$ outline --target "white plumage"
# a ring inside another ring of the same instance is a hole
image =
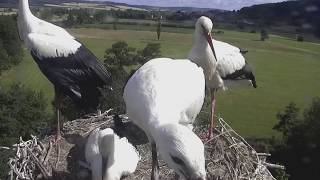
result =
[[[239,48],[227,43],[220,41],[212,39],[214,48],[216,52],[217,58],[217,65],[215,77],[213,82],[208,83],[208,88],[220,89],[224,89],[224,90],[233,86],[240,85],[244,85],[248,86],[250,85],[256,87],[255,78],[250,67],[246,61],[244,57]]]
[[[177,172],[180,176],[188,179],[197,178],[205,178],[204,147],[200,139],[192,132],[191,128],[196,116],[200,111],[203,103],[205,90],[205,83],[203,70],[193,63],[188,60],[174,60],[167,58],[157,58],[149,61],[137,70],[127,83],[125,87],[123,96],[126,104],[127,114],[131,120],[144,130],[152,144],[156,144],[157,150],[167,164]]]
[[[95,111],[98,105],[100,95],[99,87],[111,84],[110,75],[94,54],[65,30],[60,27],[35,17],[30,10],[28,0],[19,0],[18,24],[20,37],[24,41],[32,56],[42,72],[54,86],[56,91],[56,101],[61,96],[60,93],[70,97],[77,107],[87,112]]]
[[[222,78],[223,77],[224,77],[235,72],[236,71],[242,69],[245,64],[245,60],[243,56],[240,52],[240,49],[227,43],[220,41],[212,39],[214,47],[216,52],[217,58],[217,70]]]
[[[80,48],[81,44],[75,40],[75,38],[71,35],[64,29],[51,23],[42,20],[34,16],[31,12],[29,8],[28,0],[20,0],[19,7],[18,25],[19,29],[19,33],[22,40],[26,41],[27,47],[31,50],[35,50],[42,53],[40,54],[44,57],[58,57],[57,53],[61,55],[66,56],[72,53],[74,53]]]
[[[85,150],[85,154],[86,160],[89,164],[92,172],[92,180],[119,180],[123,176],[128,175],[134,172],[137,166],[137,164],[140,158],[138,153],[131,143],[128,142],[127,138],[119,138],[119,136],[115,134],[113,130],[109,128],[103,130],[97,129],[91,132],[86,144]],[[104,163],[107,167],[102,167]]]
[[[255,78],[252,72],[250,67],[245,60],[240,51],[240,49],[227,43],[219,41],[212,39],[213,52],[215,56],[215,66],[207,62],[207,58],[203,58],[203,53],[199,49],[199,37],[202,33],[198,33],[203,29],[202,23],[200,22],[206,21],[210,21],[210,19],[206,17],[202,16],[197,21],[195,28],[195,41],[193,46],[188,55],[188,59],[195,63],[204,69],[206,80],[206,87],[210,90],[211,96],[211,112],[209,132],[209,138],[211,137],[214,120],[215,98],[215,92],[219,89],[225,89],[229,86],[234,86],[236,83],[241,85],[250,83],[254,87],[256,87],[256,83]],[[212,60],[209,62],[213,62]]]

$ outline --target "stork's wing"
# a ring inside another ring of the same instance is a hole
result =
[[[41,34],[32,33],[28,35],[27,41],[27,45],[30,50],[33,57],[41,70],[54,85],[65,90],[67,89],[73,93],[64,92],[72,98],[72,94],[79,97],[84,96],[83,93],[87,93],[87,96],[92,96],[96,95],[96,88],[107,84],[108,86],[110,83],[110,75],[96,57],[83,45],[74,39],[69,38],[61,38],[57,36],[52,36]]]
[[[37,20],[38,25],[37,28],[34,33],[47,35],[51,36],[62,37],[73,39],[76,39],[64,29],[60,27],[49,22],[47,22],[43,20],[36,17],[35,17],[38,21]]]
[[[215,40],[213,40],[214,48],[216,49],[217,61],[217,70],[222,78],[224,78],[231,74],[235,73],[237,71],[241,70],[246,64],[245,60],[243,56],[240,52],[240,49],[227,43]]]

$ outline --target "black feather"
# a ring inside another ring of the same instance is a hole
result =
[[[225,76],[226,77],[222,77],[223,80],[241,80],[246,79],[251,80],[253,88],[257,88],[257,86],[256,82],[255,77],[252,70],[250,66],[246,61],[245,64],[241,69],[237,70],[234,72]]]
[[[111,86],[111,75],[99,61],[85,46],[81,45],[81,47],[73,54],[69,54],[68,56],[52,57],[42,57],[37,54],[36,51],[31,51],[31,54],[38,65],[43,74],[53,83],[55,87],[61,91],[66,95],[70,97],[77,106],[85,110],[89,110],[96,109],[99,99],[100,95],[99,87],[107,86]]]

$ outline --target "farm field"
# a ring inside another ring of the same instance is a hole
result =
[[[320,44],[305,42],[301,43],[284,37],[271,35],[269,40],[264,42],[260,41],[260,33],[248,33],[223,30],[224,34],[214,34],[213,37],[250,51],[245,55],[247,60],[252,66],[255,72],[258,86],[258,89],[250,88],[236,88],[225,92],[219,91],[217,98],[216,112],[224,118],[236,130],[242,135],[246,137],[269,137],[277,134],[272,128],[276,122],[276,113],[281,110],[290,102],[295,102],[302,108],[311,102],[312,97],[316,96],[320,96],[320,62],[319,58],[320,54]],[[181,58],[185,58],[192,45],[193,35],[191,29],[179,29],[175,32],[161,32],[161,41],[157,41],[155,32],[148,31],[126,30],[111,30],[88,28],[79,28],[68,30],[82,42],[102,60],[106,49],[119,40],[126,41],[132,47],[139,49],[143,48],[148,42],[161,43],[161,52],[163,57]],[[25,57],[22,63],[3,74],[0,78],[0,85],[3,89],[14,82],[21,82],[31,89],[44,91],[50,103],[53,97],[53,91],[52,86],[47,79],[43,76],[35,63],[27,51],[25,51]],[[208,107],[203,108],[204,113],[209,112]]]

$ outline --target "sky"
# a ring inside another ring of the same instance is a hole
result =
[[[285,1],[283,0],[107,0],[109,1],[125,3],[133,5],[149,5],[153,6],[172,7],[182,7],[180,6],[189,7],[198,7],[211,8],[218,9],[233,10],[237,10],[241,8],[246,6],[250,6],[256,4],[278,2]]]

